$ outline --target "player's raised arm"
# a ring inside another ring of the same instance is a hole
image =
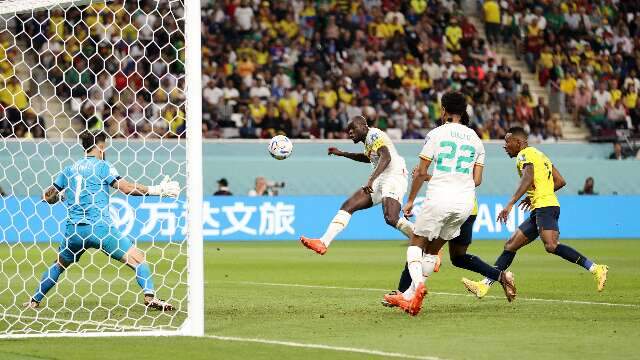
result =
[[[554,192],[557,191],[566,185],[566,181],[560,173],[555,166],[552,166],[552,175],[554,183]]]
[[[339,156],[351,159],[352,160],[365,163],[370,163],[370,159],[363,153],[354,153],[346,152],[342,151],[335,147],[329,147],[328,150],[328,155],[332,155]]]
[[[532,185],[534,180],[534,168],[533,164],[529,163],[524,163],[522,170],[522,175],[518,187],[516,191],[507,204],[501,211],[498,216],[497,220],[506,224],[509,213],[514,205],[527,191]]]
[[[141,184],[133,183],[121,178],[116,179],[112,184],[112,187],[127,195],[136,196],[143,196],[148,195],[170,197],[177,197],[180,192],[180,187],[177,181],[170,181],[169,177],[167,175],[159,185],[148,186]]]

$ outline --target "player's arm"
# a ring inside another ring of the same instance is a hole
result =
[[[557,191],[562,188],[567,184],[565,180],[555,166],[552,166],[552,175],[554,183],[554,192]]]
[[[43,194],[43,200],[50,204],[54,204],[61,200],[60,195],[65,189],[68,185],[68,169],[66,168],[60,172],[54,180],[52,185],[47,188]]]
[[[477,163],[474,166],[473,172],[473,176],[474,182],[476,187],[480,186],[482,182],[483,172],[484,166],[481,165]]]
[[[377,153],[379,157],[379,160],[377,165],[369,179],[367,185],[365,185],[364,190],[369,193],[373,193],[373,188],[372,190],[373,183],[383,171],[387,168],[391,161],[391,156],[389,150],[386,146],[382,146],[377,149]]]
[[[180,191],[179,184],[175,181],[170,181],[167,175],[162,182],[158,185],[146,186],[146,185],[130,182],[124,179],[120,178],[115,179],[111,184],[112,187],[127,195],[136,196],[145,196],[147,195],[156,196],[177,197]]]
[[[50,204],[54,204],[58,202],[60,199],[59,195],[60,191],[53,185],[48,188],[47,188],[43,194],[43,200]]]
[[[342,151],[337,148],[333,147],[328,148],[328,155],[342,156],[343,157],[348,158],[355,161],[366,163],[370,163],[370,159],[363,153],[354,153],[346,152]]]
[[[403,208],[404,215],[407,217],[411,216],[414,201],[418,194],[422,185],[427,179],[431,177],[428,173],[428,169],[432,161],[430,158],[420,157],[420,161],[418,165],[414,170],[411,184],[409,196],[407,202]]]
[[[514,205],[527,191],[533,184],[534,178],[534,167],[532,163],[527,163],[523,165],[522,171],[522,175],[518,187],[516,191],[507,204],[500,212],[498,216],[497,220],[501,222],[506,223],[509,214],[511,210]]]

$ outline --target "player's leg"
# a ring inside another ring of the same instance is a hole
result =
[[[389,197],[383,197],[382,200],[382,205],[384,218],[386,223],[402,232],[408,238],[410,238],[413,232],[413,224],[401,215],[400,217],[401,205],[399,200],[395,198]]]
[[[156,310],[169,311],[173,310],[173,306],[161,300],[155,299],[155,287],[151,270],[147,262],[143,251],[135,247],[132,240],[124,236],[114,227],[103,225],[99,225],[94,228],[95,238],[99,239],[98,243],[98,247],[112,258],[125,264],[135,272],[136,280],[143,292],[145,305]]]
[[[302,236],[300,239],[304,246],[322,255],[326,252],[331,243],[335,238],[348,224],[353,213],[360,210],[369,208],[374,205],[370,194],[361,189],[359,189],[348,199],[343,203],[340,209],[331,221],[322,237],[319,239],[313,239]]]
[[[539,226],[539,233],[547,252],[559,256],[568,261],[576,264],[593,273],[597,283],[598,291],[603,291],[606,280],[609,266],[596,264],[592,261],[573,248],[567,245],[559,243],[559,228],[558,223],[560,208],[557,207],[538,208],[537,218],[537,222]]]
[[[73,263],[77,261],[81,257],[85,250],[83,246],[83,237],[87,235],[90,230],[90,226],[86,225],[68,225],[65,233],[65,237],[61,240],[58,251],[58,256],[55,262],[46,270],[42,274],[38,288],[34,291],[34,295],[31,297],[30,301],[24,304],[26,307],[37,308],[47,293],[56,285],[61,274]]]
[[[481,274],[488,278],[499,281],[500,271],[488,264],[478,257],[467,252],[468,247],[472,241],[473,226],[476,216],[472,215],[464,222],[460,229],[460,234],[449,242],[449,248],[450,260],[454,266]]]

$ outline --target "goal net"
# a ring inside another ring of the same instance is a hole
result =
[[[0,196],[0,337],[107,335],[201,335],[203,331],[203,290],[201,213],[202,201],[200,25],[199,1],[169,0],[8,0],[0,2]],[[87,189],[90,181],[81,177],[65,180],[66,186],[58,186],[56,178],[71,176],[62,170],[87,157],[81,139],[88,134],[107,134],[105,160],[124,181],[146,185],[160,185],[166,176],[180,184],[179,197],[126,195],[112,188],[119,180],[105,183],[110,192],[101,220],[110,224],[109,236],[102,234],[86,208],[97,205],[96,194]],[[148,272],[138,263],[126,264],[129,246],[141,250]],[[52,204],[43,201],[43,195],[55,182],[62,200]],[[171,311],[158,311],[144,304],[153,300],[164,300],[175,308]],[[74,227],[68,225],[70,208],[85,211]],[[68,263],[69,255],[73,261],[61,271],[56,262]]]

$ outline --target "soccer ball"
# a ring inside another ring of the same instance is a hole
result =
[[[293,144],[287,136],[281,135],[277,135],[271,139],[268,148],[270,155],[274,158],[278,160],[283,160],[287,158],[291,155],[293,148]]]

